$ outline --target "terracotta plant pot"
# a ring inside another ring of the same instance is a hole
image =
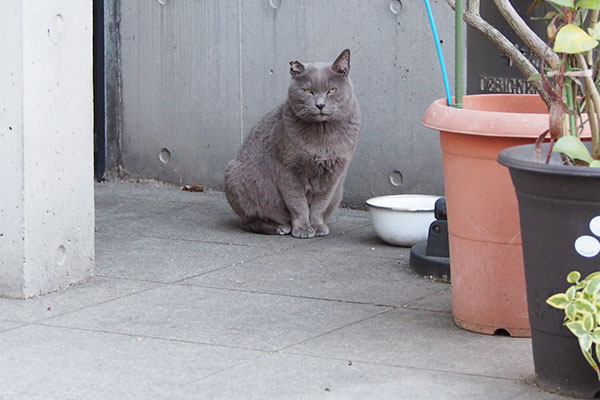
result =
[[[538,136],[548,129],[547,107],[537,95],[496,94],[464,96],[464,109],[448,108],[445,99],[435,101],[428,109],[424,118],[424,125],[440,131],[448,221],[450,254],[453,314],[456,325],[467,330],[489,334],[507,333],[517,337],[526,337],[530,335],[517,200],[508,171],[496,161],[499,152],[505,148],[522,144],[533,143]]]

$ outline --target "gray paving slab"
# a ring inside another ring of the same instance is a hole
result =
[[[26,323],[11,321],[0,320],[0,333],[5,331],[19,327],[24,325]]]
[[[414,301],[410,302],[406,305],[406,308],[412,309],[444,312],[448,313],[452,313],[451,286],[450,284],[446,284],[446,288],[439,292],[426,296]]]
[[[120,210],[110,218],[117,223],[113,224],[100,222],[101,216],[97,216],[97,232],[118,236],[137,236],[211,242],[218,243],[265,247],[272,249],[279,248],[289,248],[301,244],[301,240],[292,239],[288,236],[266,235],[261,235],[245,232],[239,227],[239,220],[226,204],[225,197],[221,194],[218,201],[200,201],[196,204],[173,202],[168,206],[163,206],[152,201],[139,203],[143,200],[119,203]],[[141,208],[145,211],[135,211]]]
[[[382,257],[395,259],[407,263],[410,252],[410,248],[389,245],[382,241],[377,235],[373,229],[369,219],[365,218],[358,218],[354,217],[354,222],[348,217],[349,222],[352,221],[354,229],[340,232],[338,235],[334,235],[318,240],[310,241],[306,247],[312,251],[319,252],[331,252],[355,255],[362,255],[372,257]],[[363,212],[366,216],[368,213]]]
[[[553,393],[543,391],[536,386],[534,382],[528,381],[524,384],[528,387],[519,394],[512,399],[517,400],[564,400],[571,399],[571,397],[563,396]]]
[[[192,277],[229,266],[233,266],[277,251],[264,247],[248,246],[216,243],[191,240],[156,238],[144,236],[128,236],[97,233],[97,239],[102,245],[96,247],[96,275],[103,276],[144,280],[159,282],[173,282]]]
[[[395,306],[406,304],[446,289],[448,285],[414,276],[406,266],[393,259],[363,256],[346,255],[342,257],[334,252],[310,251],[305,247],[299,247],[263,257],[184,281],[184,284],[255,291],[264,293],[285,294],[295,296]]]
[[[520,381],[441,372],[424,369],[406,368],[372,364],[343,359],[332,359],[280,354],[265,355],[248,365],[243,365],[214,375],[191,384],[198,392],[211,399],[375,399],[379,400],[464,399],[508,400],[527,392],[537,399],[548,398],[531,385]]]
[[[294,353],[337,358],[348,358],[352,360],[415,368],[509,379],[522,379],[533,375],[533,362],[531,352],[531,343],[529,339],[482,335],[464,331],[454,326],[451,314],[445,313],[405,309],[398,309],[370,319],[292,347],[285,351]]]
[[[66,290],[59,291],[43,296],[24,300],[16,299],[0,298],[0,315],[3,320],[22,322],[33,322],[42,320],[109,301],[115,299],[154,288],[157,284],[102,278],[98,277],[85,284],[73,287]]]
[[[4,390],[0,389],[0,400],[73,400],[73,398],[60,397],[46,394],[34,394],[19,392]]]
[[[307,240],[296,239],[289,236],[259,235],[246,232],[241,229],[239,219],[230,208],[223,193],[216,192],[196,193],[185,192],[173,187],[163,187],[159,185],[143,185],[121,184],[104,184],[99,186],[98,202],[103,204],[96,211],[96,228],[98,232],[114,236],[138,236],[201,241],[273,248],[291,248],[318,241],[323,238]],[[367,212],[340,208],[331,222],[331,236],[339,235],[346,231],[366,226],[369,222]],[[154,187],[154,191],[147,189],[141,190],[137,186]],[[129,196],[118,193],[131,191]]]
[[[188,399],[203,398],[187,384],[221,371],[250,362],[260,354],[247,350],[119,335],[37,325],[31,325],[0,334],[0,346],[2,350],[2,361],[0,365],[0,397],[13,400],[38,398],[45,399],[59,398],[88,400],[127,399]]]
[[[286,347],[379,314],[390,309],[384,307],[271,295],[176,285],[165,285],[152,290],[118,299],[89,309],[60,316],[46,322],[53,325],[178,340],[273,351]]]
[[[183,208],[189,206],[188,202],[166,201],[159,199],[146,199],[134,197],[121,197],[115,196],[99,202],[97,199],[95,212],[96,220],[96,229],[99,231],[104,231],[117,234],[144,233],[131,230],[131,223],[143,221],[151,225],[156,223],[156,217],[162,214],[169,213],[176,213]]]
[[[225,209],[226,205],[221,200],[223,194],[214,192],[200,193],[184,192],[173,186],[152,184],[134,184],[122,182],[113,182],[95,185],[95,197],[96,229],[116,233],[123,232],[140,234],[144,232],[127,230],[132,222],[144,220],[150,225],[157,215],[172,212],[176,212],[183,207],[200,203],[209,204],[213,207]]]
[[[95,198],[100,204],[101,208],[112,199],[117,199],[126,200],[137,199],[141,201],[155,201],[167,203],[178,202],[185,202],[194,204],[198,203],[199,199],[215,198],[219,199],[223,198],[223,192],[213,191],[208,188],[203,192],[191,192],[182,190],[181,186],[158,182],[135,182],[123,180],[119,181],[103,182],[95,185]]]
[[[0,299],[0,400],[175,399],[464,399],[562,399],[534,387],[530,340],[480,335],[458,329],[453,325],[451,311],[451,286],[412,275],[407,269],[409,249],[386,245],[375,236],[367,211],[339,209],[332,223],[329,237],[308,240],[243,233],[222,192],[189,193],[172,186],[115,182],[96,185],[96,265],[98,277],[89,284],[28,301]]]

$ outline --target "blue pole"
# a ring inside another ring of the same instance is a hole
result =
[[[429,0],[424,0],[428,15],[435,43],[438,56],[443,78],[445,89],[447,101],[448,105],[452,105],[452,100],[449,82],[446,69],[439,38]]]

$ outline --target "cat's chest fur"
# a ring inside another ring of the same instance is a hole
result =
[[[282,142],[283,149],[280,153],[282,162],[286,167],[295,171],[300,179],[326,179],[330,176],[341,173],[347,164],[354,150],[354,141],[350,139],[348,132],[333,124],[322,123],[300,128],[296,127],[290,128]]]

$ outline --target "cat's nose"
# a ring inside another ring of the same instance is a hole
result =
[[[325,104],[321,103],[317,103],[316,106],[319,110],[322,110],[325,106]]]

